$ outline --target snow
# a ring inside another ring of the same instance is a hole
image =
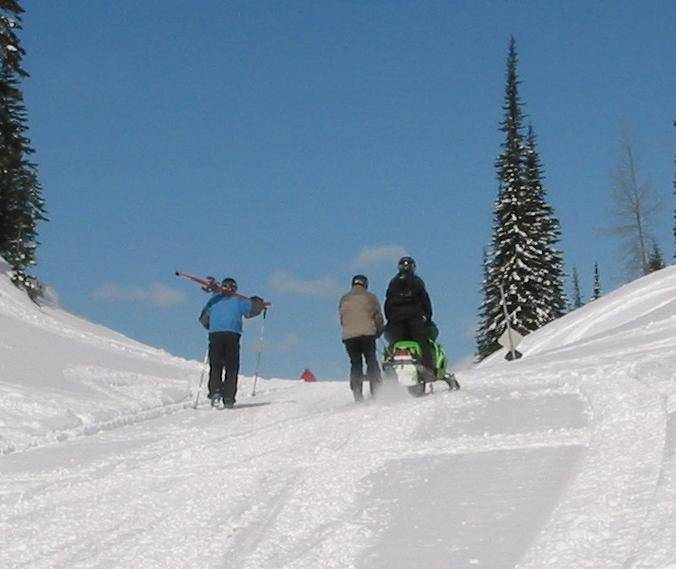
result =
[[[233,411],[215,411],[204,405],[191,409],[202,363],[180,359],[69,314],[54,301],[38,308],[9,283],[6,264],[0,269],[0,567],[15,568],[329,568],[513,568],[676,569],[676,267],[667,268],[619,289],[525,337],[518,347],[524,358],[507,363],[501,351],[477,367],[457,371],[463,390],[453,393],[440,386],[432,395],[415,400],[390,384],[378,400],[354,405],[347,383],[267,379],[259,382],[256,397],[251,397],[251,378],[241,377],[238,405]]]
[[[199,368],[197,364],[173,357],[166,353],[140,344],[102,327],[92,324],[61,309],[55,304],[53,294],[46,306],[38,307],[9,282],[7,265],[3,260],[0,272],[0,454],[92,432],[177,408],[187,403],[189,380]]]

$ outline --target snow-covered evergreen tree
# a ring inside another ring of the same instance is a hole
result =
[[[39,285],[35,279],[27,275],[26,269],[35,264],[35,251],[37,247],[37,223],[45,219],[41,188],[37,178],[37,168],[28,158],[33,152],[27,135],[27,116],[23,101],[23,95],[19,87],[20,80],[28,76],[22,66],[22,58],[25,52],[20,45],[17,33],[21,28],[21,16],[23,10],[17,0],[0,0],[0,253],[14,269],[14,282],[23,287],[33,296],[39,294]]]
[[[563,290],[563,274],[561,254],[554,248],[559,239],[559,223],[547,203],[542,183],[541,166],[532,130],[528,137],[524,137],[522,104],[519,97],[516,44],[512,37],[507,60],[507,77],[503,121],[500,128],[505,137],[496,166],[499,183],[498,197],[495,206],[493,233],[489,258],[484,261],[485,278],[482,288],[484,299],[479,310],[480,320],[477,335],[477,352],[480,359],[499,348],[498,339],[506,329],[505,317],[501,303],[500,286],[504,287],[507,309],[513,328],[524,336],[561,315],[565,309],[565,296]]]
[[[594,278],[592,295],[592,299],[595,300],[601,297],[602,291],[600,281],[600,275],[597,262],[594,266]]]
[[[526,152],[524,177],[525,181],[525,209],[528,221],[526,228],[534,253],[533,265],[539,273],[533,286],[541,290],[536,294],[540,302],[538,309],[538,328],[563,315],[566,308],[566,296],[564,292],[564,275],[562,254],[557,248],[560,238],[560,224],[546,198],[546,192],[542,183],[542,168],[536,145],[536,138],[532,126],[529,126],[526,142]]]

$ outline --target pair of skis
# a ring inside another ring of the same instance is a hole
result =
[[[177,271],[174,273],[177,276],[200,284],[205,292],[217,292],[227,296],[235,296],[242,299],[250,300],[251,298],[226,288],[220,284],[212,277],[203,278]],[[271,306],[271,302],[264,301],[264,305],[266,309]]]
[[[203,278],[177,271],[176,270],[175,275],[202,285],[202,289],[206,292],[217,292],[227,296],[235,296],[242,299],[250,300],[251,298],[225,288],[212,277]],[[263,323],[261,327],[257,357],[256,368],[251,396],[256,396],[256,387],[259,374],[264,332],[265,328],[265,321],[267,314],[267,310],[272,304],[271,302],[263,301],[264,308],[263,313]],[[195,397],[193,408],[197,410],[199,394],[201,391],[206,369],[206,365],[208,361],[208,349],[205,356],[199,384]]]

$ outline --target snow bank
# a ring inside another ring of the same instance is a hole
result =
[[[577,309],[524,338],[518,349],[524,355],[524,360],[536,358],[549,361],[577,358],[583,355],[594,355],[602,352],[623,353],[640,347],[647,338],[651,338],[660,330],[669,337],[673,337],[676,318],[676,266],[671,266],[625,285],[610,293]],[[483,369],[497,366],[506,369],[512,367],[504,360],[508,350],[503,349],[481,362],[476,368]]]
[[[657,568],[676,554],[676,465],[674,415],[676,402],[676,267],[672,266],[637,280],[573,312],[526,337],[518,349],[524,357],[514,362],[505,362],[505,352],[496,354],[460,379],[463,383],[533,386],[543,382],[559,383],[577,390],[586,403],[589,417],[590,440],[575,477],[569,482],[552,515],[518,566],[522,569],[585,567],[597,569],[616,567]]]
[[[74,316],[58,306],[58,297],[52,291],[48,302],[37,305],[10,282],[10,266],[0,257],[0,454],[132,422],[188,405],[192,384],[199,378],[200,364],[187,361],[134,341],[110,330]]]

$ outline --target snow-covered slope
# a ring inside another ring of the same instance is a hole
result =
[[[587,409],[590,438],[575,475],[571,479],[551,516],[519,567],[663,567],[667,563],[676,565],[676,384],[676,267],[669,267],[627,285],[579,309],[526,338],[519,348],[525,355],[522,361],[506,364],[498,353],[471,375],[474,381],[496,384],[541,384],[549,381],[562,382],[578,390]]]
[[[461,392],[447,392],[442,386],[431,396],[413,400],[395,386],[387,386],[377,401],[355,406],[346,383],[269,382],[256,399],[242,398],[234,411],[191,410],[184,397],[197,379],[200,365],[179,360],[53,309],[38,310],[0,282],[0,352],[2,356],[2,433],[16,451],[0,457],[0,567],[63,567],[107,569],[128,567],[277,569],[326,568],[513,568],[676,569],[676,308],[676,266],[627,285],[524,339],[522,360],[507,363],[499,353],[476,369],[460,373]],[[163,406],[176,412],[48,445],[49,430],[86,435],[91,408],[107,416],[143,417],[144,410]],[[48,386],[49,399],[39,403],[30,395],[40,382]],[[58,423],[64,416],[75,424],[64,429]]]
[[[79,434],[88,433],[167,411],[168,406],[179,407],[188,399],[190,385],[200,373],[198,365],[141,344],[103,327],[95,325],[56,306],[37,306],[10,283],[7,264],[0,258],[0,454]]]

